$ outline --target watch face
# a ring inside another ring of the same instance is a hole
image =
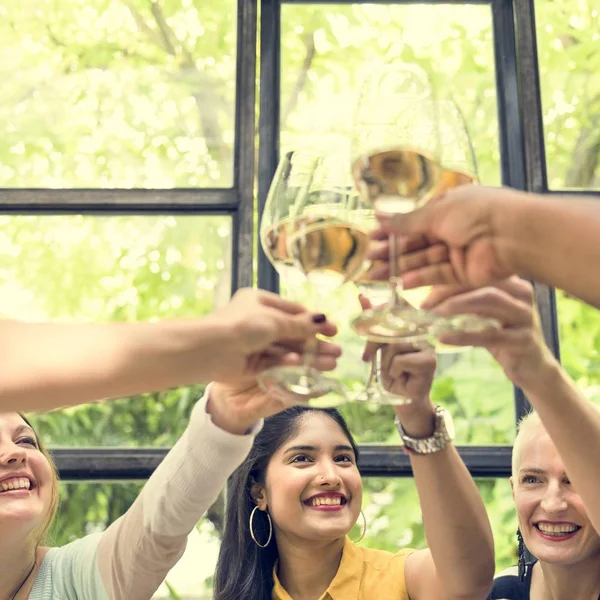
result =
[[[447,433],[451,440],[454,440],[455,436],[455,428],[452,417],[448,411],[444,410],[442,413],[442,416]]]

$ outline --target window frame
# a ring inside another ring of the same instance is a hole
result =
[[[232,188],[214,189],[209,188],[160,190],[144,189],[121,190],[117,189],[0,189],[0,214],[185,214],[228,215],[232,216],[233,240],[232,290],[253,284],[253,256],[257,250],[258,287],[278,292],[278,276],[257,242],[254,229],[254,210],[256,106],[256,75],[259,66],[257,197],[259,216],[263,211],[270,182],[276,168],[279,152],[281,4],[350,4],[354,3],[411,4],[408,0],[363,2],[359,0],[237,0],[237,23],[234,179]],[[534,0],[420,0],[426,4],[490,5],[492,14],[498,105],[502,184],[521,190],[548,193],[566,193],[548,190],[535,24]],[[147,479],[168,451],[156,448],[63,448],[52,450],[61,478],[66,481],[118,481]],[[511,445],[496,446],[459,446],[458,450],[472,475],[478,477],[509,477]],[[364,476],[411,477],[410,461],[399,447],[363,445],[361,471]],[[556,356],[560,357],[555,292],[549,286],[535,284],[535,294],[546,342]],[[531,408],[523,392],[514,388],[516,422]],[[257,38],[260,7],[260,39]],[[590,195],[586,190],[572,195]]]

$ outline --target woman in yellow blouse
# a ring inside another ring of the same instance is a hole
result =
[[[412,404],[395,407],[400,432],[409,453],[420,500],[429,549],[416,551],[405,549],[395,553],[359,547],[346,536],[361,514],[362,492],[358,449],[343,419],[337,411],[295,406],[266,419],[249,455],[233,475],[227,503],[225,529],[214,582],[215,600],[474,600],[485,598],[491,586],[494,569],[493,539],[485,508],[473,481],[451,441],[451,426],[447,412],[431,403],[429,393],[435,368],[435,355],[410,348],[387,347],[383,357],[384,384],[392,393],[412,397]],[[214,384],[210,393],[236,403],[253,402],[261,393],[252,381],[240,380],[227,384]]]

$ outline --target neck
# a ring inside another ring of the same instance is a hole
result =
[[[35,548],[29,545],[7,544],[3,539],[0,548],[0,600],[11,600],[15,591],[24,582],[31,570],[35,560],[36,552]],[[22,590],[27,587],[28,581],[19,592],[15,598],[20,597]]]
[[[588,559],[571,565],[561,565],[539,562],[533,567],[531,599],[558,600],[568,598],[575,600],[597,600],[600,596],[600,571],[598,567],[598,556],[593,556]]]
[[[344,537],[336,540],[316,544],[312,542],[298,542],[285,539],[277,541],[279,559],[278,570],[278,577],[283,587],[294,600],[310,600],[320,598],[329,586],[337,573],[340,564],[344,542]]]

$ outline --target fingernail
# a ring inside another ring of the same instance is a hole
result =
[[[324,323],[327,319],[327,318],[325,314],[318,314],[312,316],[312,322],[316,324],[320,324]]]

